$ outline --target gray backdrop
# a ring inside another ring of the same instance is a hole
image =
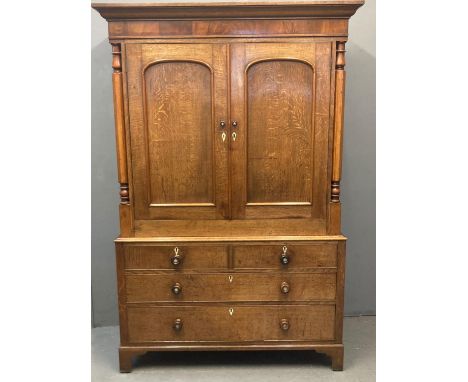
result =
[[[342,195],[343,233],[348,237],[345,306],[345,315],[375,314],[375,123],[375,0],[366,0],[366,4],[351,18],[349,33],[350,42],[346,46],[346,66],[347,74],[343,177],[342,182]],[[94,9],[92,16],[92,200],[92,326],[118,325],[115,262],[113,241],[118,234],[118,206],[119,202],[116,166],[111,79],[111,49],[107,39],[107,24]]]

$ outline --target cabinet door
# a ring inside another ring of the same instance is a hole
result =
[[[235,44],[231,45],[231,120],[237,122],[237,127],[230,127],[237,134],[231,138],[232,218],[249,219],[280,218],[325,218],[326,214],[328,182],[327,182],[330,122],[331,65],[332,47],[330,42],[311,43],[255,43]]]
[[[133,182],[133,196],[136,219],[220,219],[226,217],[228,212],[228,170],[227,165],[228,141],[219,122],[227,119],[227,46],[222,44],[131,44],[126,45],[127,71],[127,85],[129,104],[131,159]]]

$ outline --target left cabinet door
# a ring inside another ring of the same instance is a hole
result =
[[[129,43],[125,50],[126,61],[133,195],[136,219],[160,219],[181,220],[204,219],[222,219],[228,217],[228,151],[227,80],[227,46],[223,44],[145,44]],[[221,121],[227,123],[223,129]]]

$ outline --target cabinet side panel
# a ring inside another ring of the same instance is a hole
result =
[[[344,305],[344,292],[346,257],[346,241],[338,242],[338,258],[336,279],[336,306],[335,329],[335,338],[338,343],[342,343],[343,331]]]
[[[125,272],[124,244],[120,243],[115,243],[116,259],[117,280],[118,302],[119,319],[120,331],[120,341],[121,345],[126,345],[128,341],[128,325],[127,318],[126,297]]]

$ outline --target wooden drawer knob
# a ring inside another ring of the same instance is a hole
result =
[[[180,331],[182,328],[183,324],[181,319],[180,318],[176,318],[178,319],[175,319],[173,325],[173,329],[176,331]]]
[[[281,256],[281,260],[280,258],[282,264],[285,265],[287,265],[289,262],[289,257],[288,255],[283,253]]]
[[[182,261],[182,257],[179,255],[174,255],[171,257],[171,261],[172,265],[176,266],[180,265]]]
[[[289,321],[286,319],[281,319],[280,324],[281,329],[284,331],[285,331],[289,330],[290,324],[289,326]]]
[[[171,258],[171,262],[173,266],[177,266],[181,264],[182,260],[182,256],[180,251],[178,247],[174,248],[174,254]]]
[[[288,294],[290,290],[290,286],[289,283],[284,281],[284,282],[281,283],[281,287],[280,288],[282,293],[284,294]]]
[[[176,295],[180,294],[182,291],[182,287],[180,283],[175,283],[172,288],[172,292]]]

